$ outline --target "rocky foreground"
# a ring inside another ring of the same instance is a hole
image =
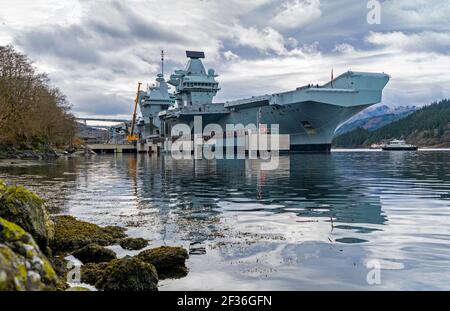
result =
[[[185,262],[188,257],[187,251],[181,247],[163,246],[144,250],[134,257],[117,258],[115,252],[105,246],[120,244],[124,249],[139,250],[149,246],[145,239],[127,237],[124,228],[113,226],[101,227],[94,224],[78,220],[72,216],[64,215],[50,217],[46,210],[44,201],[32,192],[21,186],[8,186],[0,179],[0,290],[18,291],[25,290],[88,290],[82,286],[70,287],[68,283],[82,282],[95,286],[98,290],[113,291],[153,291],[158,289],[158,280],[168,278],[179,278],[188,274]],[[83,263],[80,270],[65,258],[71,254]]]

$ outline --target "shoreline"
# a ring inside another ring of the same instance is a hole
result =
[[[34,148],[26,148],[10,147],[0,146],[0,160],[52,160],[57,159],[63,157],[86,156],[95,155],[96,153],[86,146],[82,145],[80,146],[72,147],[68,147],[63,149],[46,146]]]
[[[364,148],[349,148],[337,147],[331,149],[331,152],[345,152],[352,151],[359,152],[363,151],[374,152],[384,151],[380,148],[368,148],[370,147]],[[450,151],[450,147],[419,147],[418,149],[413,151]]]
[[[16,152],[10,153],[0,152],[0,161],[21,160],[41,160],[45,161],[52,160],[56,160],[63,157],[69,158],[98,155],[105,155],[103,154],[97,154],[90,150],[88,150],[87,156],[85,151],[81,150],[70,153],[60,152],[53,150],[43,151],[35,151],[27,149],[28,150],[17,150]],[[384,151],[380,148],[368,148],[360,147],[356,148],[346,147],[336,147],[331,149],[331,153],[336,152],[379,152]],[[419,147],[417,151],[450,151],[450,147]],[[293,154],[299,154],[294,152],[286,152],[282,156]],[[306,154],[321,154],[319,153],[303,153]]]
[[[43,199],[23,186],[9,185],[0,180],[0,271],[2,272],[0,280],[0,289],[6,290],[87,291],[91,290],[118,291],[128,290],[139,291],[157,291],[159,280],[181,278],[189,274],[185,263],[189,256],[187,250],[179,246],[168,246],[150,247],[149,241],[142,238],[129,237],[126,228],[112,225],[102,227],[90,222],[83,221],[69,215],[49,215]],[[108,246],[120,247],[124,250],[134,250],[138,254],[121,257]],[[42,264],[36,265],[36,261]],[[27,250],[24,254],[23,249]]]

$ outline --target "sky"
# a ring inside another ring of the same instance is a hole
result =
[[[0,0],[0,45],[12,45],[19,51],[27,54],[39,71],[48,73],[52,84],[60,88],[67,96],[77,116],[130,117],[138,81],[151,85],[160,69],[160,50],[165,50],[165,78],[174,70],[185,68],[185,50],[200,50],[206,53],[205,68],[215,68],[221,88],[215,99],[216,102],[289,90],[307,84],[328,82],[332,68],[335,76],[348,70],[389,73],[391,79],[383,94],[383,105],[423,105],[450,96],[450,0],[251,0],[173,0],[169,1],[151,0],[105,1],[71,0]],[[367,15],[372,13],[373,3],[380,3],[379,23],[368,22]]]

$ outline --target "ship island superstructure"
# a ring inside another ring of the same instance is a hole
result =
[[[348,71],[322,85],[307,85],[289,91],[217,103],[213,102],[214,97],[220,89],[214,69],[205,70],[202,60],[206,57],[203,52],[193,51],[185,51],[188,61],[184,70],[175,70],[166,83],[162,73],[158,74],[155,85],[139,93],[139,103],[142,115],[138,125],[140,139],[138,143],[138,150],[148,152],[160,152],[168,149],[168,145],[179,137],[170,130],[177,124],[186,124],[193,132],[195,116],[201,116],[203,127],[211,123],[219,124],[225,130],[227,124],[241,124],[245,126],[249,124],[266,125],[269,132],[271,124],[279,124],[279,133],[288,138],[287,149],[291,151],[308,152],[330,152],[332,140],[336,129],[347,120],[364,109],[381,101],[383,89],[390,79],[386,73],[376,73]],[[238,134],[224,132],[214,132],[215,138],[223,138]],[[170,94],[170,86],[175,90]]]

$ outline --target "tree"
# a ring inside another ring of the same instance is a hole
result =
[[[70,110],[70,105],[59,89],[50,86],[47,74],[37,73],[30,60],[24,55],[18,52],[11,46],[0,46],[0,145],[22,147],[37,146],[41,144],[59,146],[69,143],[75,135],[76,125],[74,118]]]

